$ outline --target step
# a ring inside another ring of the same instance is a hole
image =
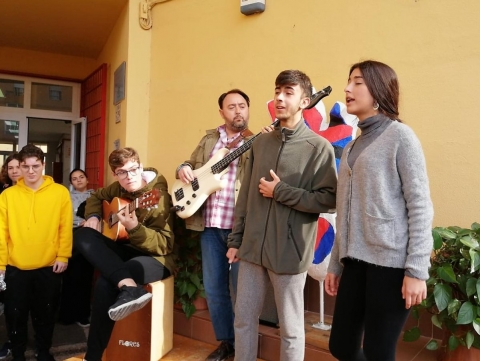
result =
[[[174,333],[212,345],[217,345],[219,341],[216,341],[208,310],[198,311],[188,320],[182,311],[178,310],[174,310]],[[306,341],[304,361],[337,361],[328,350],[329,331],[325,331],[314,328],[313,325],[319,322],[320,318],[318,313],[306,311],[305,314],[305,335]],[[422,336],[415,342],[406,342],[399,340],[397,346],[397,361],[436,361],[436,352],[430,351],[425,348],[431,338]],[[259,325],[259,345],[258,356],[267,361],[274,361],[279,360],[280,338],[278,328],[263,325]],[[331,316],[325,316],[324,324],[331,324]]]

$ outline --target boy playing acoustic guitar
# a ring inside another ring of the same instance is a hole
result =
[[[85,361],[100,361],[107,345],[114,326],[114,322],[124,318],[148,304],[152,296],[141,285],[164,279],[173,274],[174,264],[174,241],[172,229],[172,218],[170,212],[170,200],[166,179],[153,168],[143,168],[137,152],[131,148],[124,148],[113,151],[109,157],[109,164],[117,181],[105,188],[99,189],[88,198],[85,213],[86,222],[83,227],[74,233],[74,246],[94,268],[98,269],[101,275],[95,285],[89,333]],[[122,233],[118,226],[124,227],[128,238],[128,243],[112,240]],[[118,198],[131,203],[125,208]]]

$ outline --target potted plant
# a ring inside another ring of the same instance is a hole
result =
[[[203,284],[201,251],[200,240],[200,232],[198,232],[186,229],[185,224],[183,219],[176,217],[175,234],[175,241],[177,245],[177,250],[176,269],[174,283],[174,290],[175,304],[179,305],[184,312],[187,318],[191,317],[196,310],[200,308],[197,299],[203,301],[202,305],[206,304],[205,299],[205,293]]]
[[[439,358],[451,357],[447,355],[457,349],[469,350],[480,355],[480,223],[473,223],[470,229],[458,227],[437,227],[433,229],[434,248],[431,260],[430,277],[427,282],[427,298],[419,305],[414,307],[412,314],[418,321],[420,310],[424,309],[432,314],[431,320],[434,325],[444,330],[445,336],[442,345],[444,355]],[[420,337],[420,331],[418,325],[404,333],[404,341],[414,341]],[[438,343],[433,339],[426,347],[430,349],[438,349]]]

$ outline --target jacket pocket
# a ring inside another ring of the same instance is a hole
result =
[[[288,237],[290,241],[293,245],[299,260],[300,262],[302,259],[302,254],[301,250],[300,250],[295,238],[294,233],[290,224],[288,224]]]
[[[366,212],[366,217],[364,223],[364,229],[365,243],[377,247],[388,249],[396,249],[395,242],[395,217],[382,215],[383,216],[375,216],[370,214]]]

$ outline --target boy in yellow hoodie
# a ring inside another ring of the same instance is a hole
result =
[[[51,177],[42,175],[44,168],[44,152],[39,148],[30,144],[20,150],[20,167],[22,175],[15,186],[9,187],[0,196],[0,273],[4,274],[7,287],[5,294],[5,313],[14,361],[25,361],[24,355],[27,345],[27,325],[30,312],[35,333],[36,347],[36,357],[38,361],[55,361],[49,350],[51,346],[61,283],[61,273],[66,270],[72,247],[72,234],[71,227],[72,221],[71,202],[68,189],[61,185],[55,183]]]

